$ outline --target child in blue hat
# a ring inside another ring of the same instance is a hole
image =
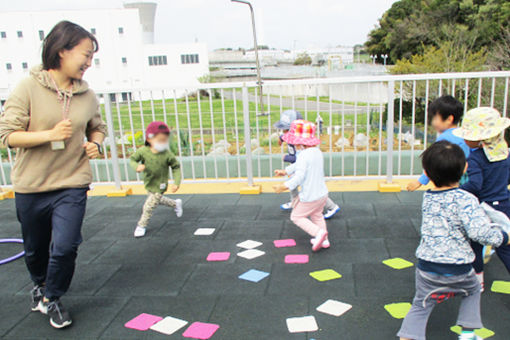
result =
[[[284,133],[288,132],[293,121],[303,119],[302,114],[294,110],[287,110],[282,112],[280,116],[280,120],[275,123],[274,126],[277,129],[282,130],[282,133],[279,138],[279,142],[280,146],[284,141],[282,140]],[[340,211],[340,207],[329,198],[328,197],[325,207],[326,212],[324,214],[324,219],[331,219],[334,215]],[[297,154],[295,146],[287,143],[287,154],[283,157],[284,162],[292,164],[296,162],[296,156]],[[281,210],[291,210],[293,200],[298,196],[299,192],[298,188],[294,188],[296,189],[290,191],[290,201],[286,203],[280,205]]]

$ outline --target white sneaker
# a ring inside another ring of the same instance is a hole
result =
[[[280,209],[285,211],[293,209],[292,208],[292,202],[288,202],[280,205]]]
[[[331,209],[327,210],[325,214],[324,215],[324,219],[329,219],[331,218],[341,210],[341,209],[338,205],[334,205],[336,206]]]
[[[135,229],[134,233],[134,237],[137,238],[139,238],[145,236],[146,232],[146,228],[144,227],[137,226]]]
[[[176,199],[175,202],[176,205],[174,209],[175,212],[177,217],[181,217],[183,213],[182,202],[182,200],[180,199]]]
[[[473,332],[468,332],[466,333],[461,333],[458,338],[460,340],[481,340],[484,338],[480,337]]]
[[[483,294],[485,286],[484,283],[484,272],[479,272],[481,273],[476,273],[476,276],[481,285],[481,291]]]
[[[327,238],[322,244],[322,248],[326,249],[330,248],[330,242]],[[314,239],[313,237],[310,241],[313,246],[314,243]]]
[[[313,240],[312,246],[312,250],[315,252],[321,249],[322,247],[323,242],[327,239],[328,233],[328,232],[322,229],[321,229]]]

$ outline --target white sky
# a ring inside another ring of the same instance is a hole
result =
[[[266,44],[272,47],[289,49],[293,48],[326,47],[341,45],[352,45],[365,42],[368,32],[373,28],[377,21],[395,0],[252,0],[256,13],[257,29],[259,44]],[[208,44],[209,49],[224,47],[252,47],[252,38],[250,16],[248,6],[224,0],[155,0],[158,4],[155,30],[157,43],[174,43],[191,42],[197,40]],[[0,0],[0,11],[71,9],[96,8],[110,8],[121,7],[124,1],[120,0]]]

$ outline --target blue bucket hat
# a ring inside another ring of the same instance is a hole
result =
[[[287,110],[283,112],[282,112],[280,116],[280,120],[275,123],[274,126],[277,129],[285,130],[289,130],[292,122],[299,119],[303,119],[302,114],[294,110]]]

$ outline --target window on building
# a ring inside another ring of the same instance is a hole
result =
[[[127,64],[127,58],[126,57],[122,57],[122,64]]]
[[[28,69],[28,63],[26,62],[22,62],[22,67],[25,71],[26,70]]]
[[[123,34],[124,32],[124,31],[123,27],[118,27],[118,32],[119,34]]]
[[[6,63],[6,69],[8,70],[12,70],[12,64],[10,63]]]
[[[40,41],[44,40],[44,32],[43,30],[39,30],[38,32]]]
[[[21,31],[17,31],[17,37],[19,38],[23,38],[23,32]]]
[[[186,55],[181,55],[181,64],[195,64],[199,63],[199,55],[197,54],[184,54]]]
[[[167,56],[165,55],[161,56],[150,56],[148,57],[149,65],[152,66],[163,65],[167,65]]]
[[[91,34],[96,35],[96,29],[95,28],[91,28],[90,30]]]
[[[95,66],[100,66],[100,59],[99,58],[95,58],[94,61]]]
[[[6,33],[7,32],[3,31],[1,32],[0,33],[0,37],[2,38],[6,38]]]

